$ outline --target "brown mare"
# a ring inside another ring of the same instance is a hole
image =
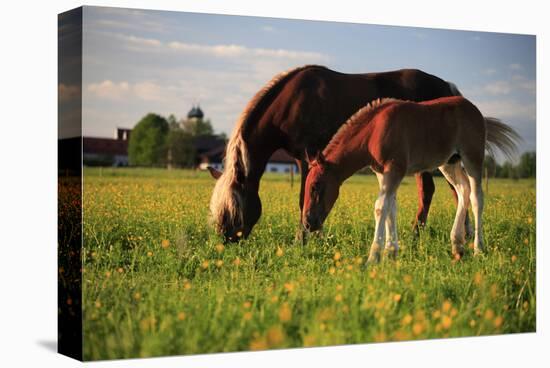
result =
[[[224,173],[211,169],[211,173],[217,180],[210,203],[211,219],[216,230],[224,236],[226,240],[234,241],[248,236],[261,214],[261,203],[258,193],[260,181],[270,156],[279,148],[284,149],[297,159],[301,169],[300,210],[303,205],[303,192],[308,169],[303,152],[313,153],[323,149],[341,124],[368,102],[378,98],[391,97],[415,101],[421,101],[460,94],[453,84],[419,70],[410,69],[379,73],[361,74],[347,74],[336,72],[321,66],[310,65],[291,70],[276,76],[254,96],[239,118],[226,148]],[[421,225],[425,223],[434,190],[432,175],[427,172],[417,175],[419,206],[414,225]]]
[[[311,231],[319,230],[338,196],[340,187],[343,182],[361,168],[368,166],[375,172],[379,182],[380,192],[375,204],[375,233],[368,260],[378,262],[385,241],[385,250],[390,256],[397,257],[398,247],[396,221],[396,192],[401,181],[406,174],[439,169],[458,194],[458,207],[451,233],[452,255],[458,259],[463,256],[465,239],[465,217],[471,201],[475,222],[475,238],[474,243],[475,255],[483,252],[482,220],[483,196],[481,184],[483,163],[486,148],[491,153],[496,147],[511,156],[515,151],[517,135],[511,128],[495,119],[485,118],[471,102],[460,97],[446,97],[420,103],[391,99],[376,100],[359,110],[337,132],[322,152],[309,162],[310,170],[306,181],[305,200],[302,216],[304,227]]]

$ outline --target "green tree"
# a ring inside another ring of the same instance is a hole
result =
[[[505,178],[517,178],[516,172],[516,168],[508,161],[506,161],[500,168],[500,177]]]
[[[167,121],[164,117],[153,113],[149,113],[139,121],[133,130],[130,136],[128,151],[130,165],[139,166],[157,166],[162,165],[165,161],[165,143],[169,129],[169,125]]]
[[[170,114],[167,119],[168,124],[170,129],[173,130],[179,127],[179,124],[175,115],[174,114]]]
[[[183,122],[183,130],[188,133],[194,137],[204,135],[212,135],[214,131],[209,119],[204,120],[200,119],[189,119],[184,121]]]
[[[168,167],[192,167],[195,162],[196,153],[192,136],[178,127],[169,131],[166,142],[167,161]]]
[[[496,176],[497,168],[497,164],[495,160],[492,156],[486,155],[488,156],[485,156],[484,164],[484,168],[483,175],[487,175],[489,177],[494,177]]]
[[[519,177],[523,178],[534,177],[536,176],[536,157],[535,152],[526,152],[521,155],[519,163],[517,169]]]

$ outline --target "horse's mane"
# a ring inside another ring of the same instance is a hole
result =
[[[242,206],[243,199],[241,193],[233,190],[232,185],[235,181],[238,174],[248,175],[250,171],[250,160],[246,143],[243,136],[246,129],[252,124],[257,121],[253,117],[259,113],[259,108],[266,99],[272,98],[289,79],[297,73],[307,68],[314,67],[325,68],[321,66],[311,65],[298,67],[279,74],[274,77],[259,91],[255,95],[247,105],[241,114],[237,122],[226,147],[224,162],[224,172],[217,180],[210,203],[211,219],[218,228],[224,218],[229,221],[234,222],[238,219],[241,225],[243,221]]]
[[[380,98],[372,101],[354,113],[337,131],[333,136],[327,145],[324,150],[325,155],[332,150],[338,146],[346,135],[349,129],[356,126],[360,124],[368,124],[375,113],[383,106],[389,103],[399,101],[404,101],[399,99],[391,98]],[[369,114],[365,118],[359,119],[359,117],[364,115]]]
[[[246,144],[243,138],[243,132],[256,120],[250,118],[257,113],[262,102],[267,98],[271,97],[278,88],[283,85],[293,76],[297,73],[305,69],[313,67],[326,68],[322,66],[314,65],[307,65],[298,67],[280,73],[275,76],[259,91],[254,95],[240,115],[227,145],[224,162],[225,171],[234,169],[240,163],[245,175],[249,174],[250,164]]]

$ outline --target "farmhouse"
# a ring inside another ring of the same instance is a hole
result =
[[[116,128],[114,138],[83,137],[82,142],[83,161],[84,165],[93,166],[128,166],[128,145],[131,129],[120,128]]]
[[[298,168],[294,159],[283,149],[275,151],[268,162],[265,171],[273,173],[290,173],[291,169],[294,173],[298,173]],[[225,150],[225,144],[215,147],[199,156],[200,163],[198,167],[202,170],[206,170],[208,166],[212,167],[218,170],[223,170],[223,157]]]
[[[82,142],[83,161],[85,166],[113,166],[117,167],[129,165],[128,154],[128,145],[132,130],[119,127],[115,129],[113,138],[95,137],[83,137]],[[204,171],[209,165],[219,170],[223,170],[223,160],[226,142],[223,137],[215,135],[200,135],[195,138],[193,142],[197,158],[195,162],[195,167]],[[294,159],[284,150],[278,149],[271,157],[266,167],[266,172],[277,173],[289,173],[292,169],[295,174],[298,170]],[[193,106],[187,115],[188,121],[199,120],[203,120],[204,114],[199,106]]]

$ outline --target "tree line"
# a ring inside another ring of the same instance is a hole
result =
[[[508,160],[501,165],[496,162],[494,158],[490,156],[486,156],[484,164],[484,175],[489,177],[518,179],[521,178],[536,178],[536,156],[535,152],[525,152],[520,157],[519,162],[515,165]]]
[[[195,145],[195,141],[196,137],[207,135],[213,135],[214,133],[210,120],[195,119],[179,120],[172,114],[166,118],[158,114],[153,113],[149,113],[140,120],[134,128],[130,136],[128,147],[128,157],[130,166],[183,167],[194,167],[197,161],[197,155]]]

